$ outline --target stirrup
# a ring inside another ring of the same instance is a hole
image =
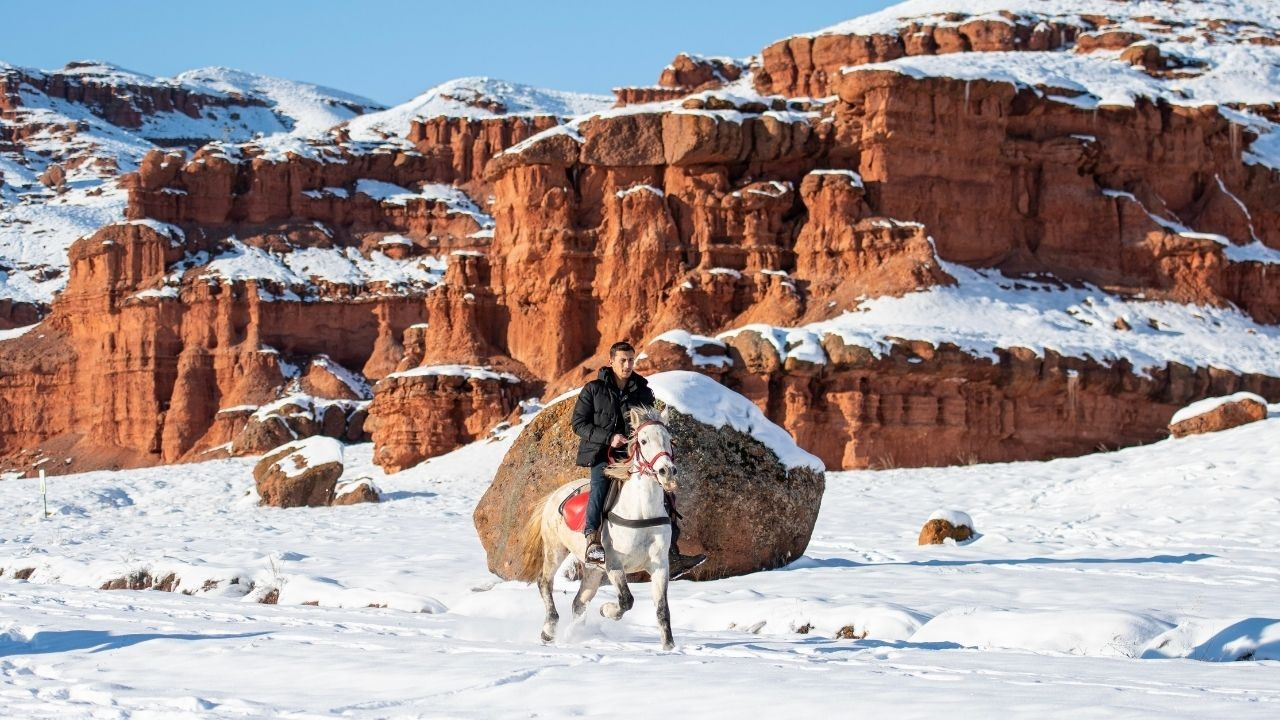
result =
[[[598,538],[589,539],[584,556],[584,564],[594,566],[603,566],[605,562],[606,556],[604,548]]]

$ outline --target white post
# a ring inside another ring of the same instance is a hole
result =
[[[40,485],[40,489],[42,501],[43,514],[42,518],[47,518],[49,514],[47,507],[47,493],[46,472],[43,468],[39,470]]]

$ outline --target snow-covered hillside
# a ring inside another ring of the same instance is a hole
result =
[[[155,77],[99,61],[77,61],[57,70],[39,70],[0,63],[0,73],[21,74],[27,81],[21,90],[23,107],[45,94],[35,83],[51,79],[63,83],[101,89],[116,88],[127,100],[132,93],[135,110],[140,114],[141,124],[117,123],[144,139],[162,144],[197,144],[211,140],[245,141],[255,137],[285,133],[308,137],[323,135],[330,127],[364,112],[383,110],[382,106],[370,99],[309,83],[255,74],[223,67],[205,67],[184,72],[172,77]],[[190,107],[199,107],[199,113],[185,112],[181,108],[149,107],[145,94],[150,91],[174,95],[187,94],[195,97]],[[94,114],[103,115],[107,102],[93,99],[92,90],[86,90],[83,102],[72,103]]]
[[[377,141],[406,135],[413,120],[442,116],[484,119],[502,116],[526,116],[545,115],[569,117],[606,109],[615,102],[612,97],[552,90],[486,77],[465,77],[443,83],[404,103],[380,112],[370,113],[353,120],[347,126],[353,140]]]
[[[240,143],[252,142],[263,150],[257,157],[283,160],[288,153],[317,158],[333,147],[315,147],[310,141],[326,138],[333,127],[346,124],[352,140],[403,143],[413,119],[443,115],[473,118],[539,115],[567,117],[609,107],[613,98],[543,89],[487,78],[464,78],[447,82],[402,105],[385,110],[369,99],[315,85],[218,67],[191,70],[170,78],[154,77],[101,62],[77,62],[59,70],[35,70],[0,63],[0,76],[16,88],[16,109],[0,115],[0,139],[6,132],[22,139],[7,149],[0,143],[0,298],[46,306],[66,284],[66,253],[72,241],[124,216],[125,193],[115,185],[120,174],[135,170],[145,154],[158,147],[194,147],[217,142],[229,157],[238,157]],[[50,79],[94,89],[99,99],[74,102],[47,94],[35,85]],[[130,93],[144,95],[149,90],[164,96],[185,94],[195,98],[190,104],[199,108],[156,110],[140,99],[128,106]],[[66,174],[62,183],[43,178],[53,165]]]
[[[28,717],[144,717],[151,713],[215,717],[307,715],[498,717],[592,713],[604,698],[621,699],[624,717],[660,701],[693,715],[812,711],[919,717],[958,710],[970,717],[1039,717],[1070,712],[1097,717],[1268,717],[1280,706],[1280,621],[1273,593],[1280,566],[1272,547],[1280,484],[1280,406],[1272,406],[1270,419],[1234,430],[1075,459],[937,469],[829,473],[822,510],[806,555],[782,570],[706,583],[675,582],[671,594],[677,650],[660,653],[646,588],[637,586],[637,606],[618,624],[591,613],[552,647],[536,642],[542,608],[534,587],[490,576],[470,515],[515,434],[469,446],[396,475],[383,475],[370,461],[370,446],[348,448],[346,477],[371,476],[387,498],[381,505],[281,510],[253,505],[250,459],[50,479],[48,520],[42,520],[36,479],[0,481],[0,501],[12,514],[0,544],[0,694],[6,711]],[[971,514],[979,537],[965,545],[916,547],[916,536],[925,519],[940,508]],[[138,571],[179,576],[181,592],[93,590],[107,581]],[[560,582],[558,600],[565,618],[574,583]],[[254,603],[269,587],[281,591],[276,607]],[[34,569],[27,582],[12,579],[23,568]]]
[[[66,251],[74,240],[124,216],[125,194],[116,184],[119,175],[135,170],[145,153],[158,147],[195,147],[210,141],[244,142],[256,138],[310,138],[323,136],[332,126],[381,106],[371,100],[310,84],[220,68],[195,69],[171,78],[154,77],[100,62],[76,62],[58,70],[39,70],[0,63],[0,79],[9,87],[12,109],[0,113],[0,299],[47,305],[66,283]],[[175,97],[191,98],[185,108],[153,106]],[[66,176],[59,182],[46,174],[54,167]],[[64,95],[78,98],[77,102],[52,94],[69,87]]]

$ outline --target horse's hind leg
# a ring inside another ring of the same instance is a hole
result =
[[[626,574],[623,570],[610,568],[607,575],[618,593],[618,603],[608,602],[601,607],[601,616],[616,620],[621,618],[623,614],[633,606],[634,600],[626,580]]]
[[[580,619],[583,615],[587,607],[595,595],[604,578],[604,572],[596,568],[586,568],[584,572],[579,589],[574,599],[572,607],[575,620]]]
[[[669,571],[665,566],[651,570],[651,586],[663,650],[671,650],[674,646],[670,621],[670,615],[667,594]]]
[[[554,603],[553,589],[554,577],[555,573],[567,554],[567,550],[557,544],[553,549],[550,542],[544,546],[542,567],[537,580],[538,587],[546,609],[546,615],[541,634],[541,638],[544,643],[551,643],[554,639],[559,616]]]

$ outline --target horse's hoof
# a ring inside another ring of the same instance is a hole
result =
[[[622,614],[620,607],[616,603],[608,602],[601,606],[600,613],[605,618],[616,620],[620,618]]]
[[[675,646],[673,642],[669,641],[663,641],[661,649],[664,651],[672,651]]]
[[[554,642],[554,636],[545,632],[540,633],[540,637],[543,644],[548,644]]]

